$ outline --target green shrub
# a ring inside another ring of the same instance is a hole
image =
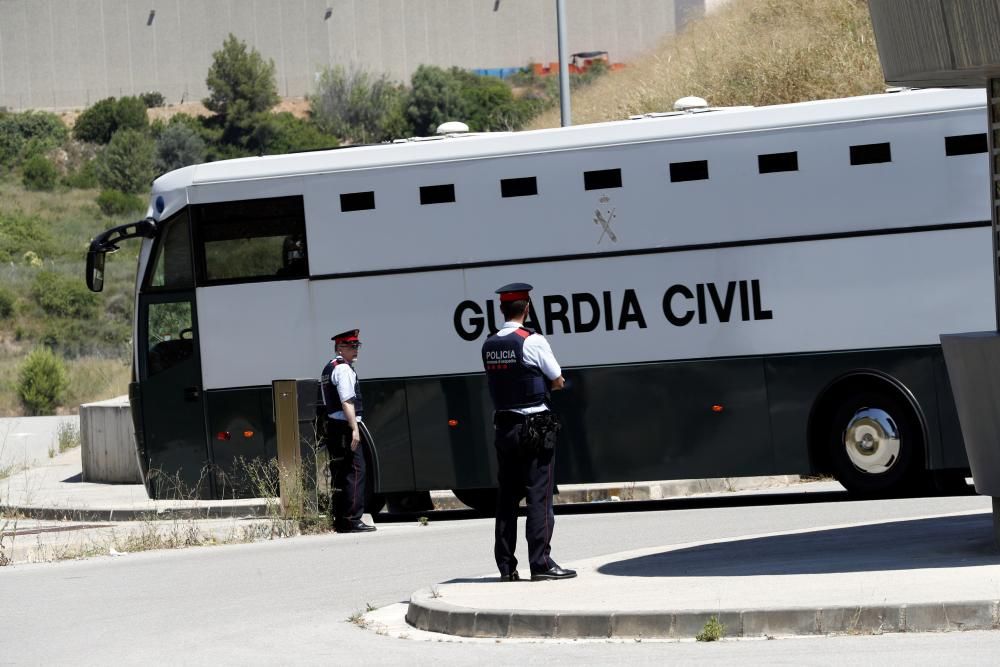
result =
[[[66,318],[49,318],[36,336],[37,341],[45,346],[59,352],[64,358],[77,358],[89,355],[102,355],[112,357],[128,356],[128,342],[131,337],[131,323],[110,318],[101,318],[89,320]]]
[[[148,130],[149,124],[146,105],[144,101],[138,97],[123,97],[117,100],[114,117],[116,124],[112,136],[113,138],[114,133],[123,130],[129,130],[144,131]]]
[[[203,162],[205,158],[205,143],[194,128],[182,123],[173,123],[165,126],[159,134],[156,141],[156,151],[155,160],[157,171],[163,173],[186,166]]]
[[[76,139],[88,142],[104,144],[109,141],[114,132],[115,126],[115,97],[101,100],[87,108],[77,117],[73,129],[73,134]]]
[[[11,167],[15,165],[19,157],[25,141],[20,131],[13,114],[7,113],[0,113],[0,167]]]
[[[23,166],[23,183],[25,188],[29,190],[44,191],[51,191],[55,186],[58,179],[58,174],[56,168],[51,161],[41,155],[34,155],[25,162]]]
[[[143,102],[146,108],[152,108],[163,107],[165,104],[165,97],[160,93],[155,91],[151,91],[140,94],[139,97]]]
[[[287,112],[276,114],[265,113],[258,116],[251,132],[246,139],[246,145],[249,150],[257,154],[281,154],[293,152],[334,148],[339,144],[336,138],[322,132],[315,126]]]
[[[97,160],[96,170],[99,183],[105,189],[117,190],[128,193],[136,193],[148,191],[155,172],[154,160],[155,144],[146,134],[133,129],[127,129],[116,132]]]
[[[409,136],[412,132],[405,114],[406,91],[403,86],[390,80],[386,74],[377,77],[363,70],[355,69],[348,70],[339,65],[323,71],[314,94],[309,97],[311,120],[321,131],[357,143],[379,142]]]
[[[73,318],[88,319],[96,317],[97,307],[97,295],[89,291],[81,279],[62,275],[51,271],[40,271],[35,277],[31,290],[34,300],[48,315]]]
[[[9,319],[14,312],[14,306],[16,298],[12,292],[6,288],[0,287],[0,319]]]
[[[96,160],[91,160],[83,163],[78,169],[67,174],[62,180],[63,184],[69,187],[79,189],[93,189],[99,187],[99,182],[97,177]]]
[[[145,131],[148,127],[148,120],[145,103],[141,99],[134,97],[124,97],[117,100],[112,97],[101,100],[87,108],[77,119],[73,131],[74,137],[82,141],[103,144],[109,143],[115,134],[121,130]]]
[[[0,113],[0,166],[11,167],[28,157],[48,151],[64,142],[67,136],[66,128],[57,116],[47,112],[26,111],[21,113]]]
[[[461,94],[461,83],[454,74],[456,67],[449,71],[436,66],[420,65],[411,77],[411,88],[406,112],[415,134],[419,136],[427,136],[433,134],[437,126],[444,122],[464,119],[466,114],[465,103]]]
[[[39,347],[31,352],[19,370],[16,388],[17,393],[28,415],[51,414],[56,406],[60,404],[68,386],[68,379],[64,363],[47,348]]]
[[[103,213],[108,216],[126,215],[132,213],[142,213],[146,208],[146,203],[140,196],[131,194],[123,193],[117,190],[103,190],[97,198],[96,202]]]
[[[8,262],[19,261],[23,258],[25,253],[30,251],[42,257],[49,255],[54,251],[54,242],[46,224],[40,218],[26,215],[17,212],[7,213],[0,211],[0,261]]]

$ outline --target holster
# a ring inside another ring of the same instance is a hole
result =
[[[524,416],[525,422],[523,437],[524,444],[534,448],[539,451],[554,449],[562,426],[558,415],[549,411]]]

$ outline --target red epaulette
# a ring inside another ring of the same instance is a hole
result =
[[[519,327],[519,328],[515,330],[515,333],[525,339],[531,335],[535,333],[531,330],[523,327]]]

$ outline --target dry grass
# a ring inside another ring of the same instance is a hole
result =
[[[129,360],[94,357],[83,357],[65,361],[69,378],[69,385],[64,403],[69,411],[75,413],[81,403],[86,403],[114,398],[128,393],[128,386],[131,376],[131,364]]]
[[[129,360],[95,357],[83,357],[64,360],[69,380],[69,385],[61,407],[57,409],[57,414],[76,414],[80,404],[108,399],[127,394],[131,373],[131,366]],[[22,416],[24,412],[15,390],[19,369],[31,348],[27,348],[21,353],[10,355],[0,354],[0,417]]]
[[[572,113],[574,124],[623,119],[635,114],[672,110],[675,99],[690,95],[702,97],[715,106],[753,105],[758,106],[877,93],[885,88],[867,5],[863,0],[733,0],[714,13],[689,25],[682,34],[666,39],[658,48],[572,96]],[[558,107],[536,118],[531,129],[559,126]]]

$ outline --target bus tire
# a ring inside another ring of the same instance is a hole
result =
[[[896,392],[888,389],[871,389],[846,396],[833,411],[829,426],[828,455],[834,476],[851,494],[863,497],[884,497],[911,493],[923,476],[923,431],[914,410],[905,399]]]
[[[484,489],[452,489],[453,494],[463,503],[474,510],[479,514],[483,516],[495,516],[497,503],[497,488],[486,488]]]

